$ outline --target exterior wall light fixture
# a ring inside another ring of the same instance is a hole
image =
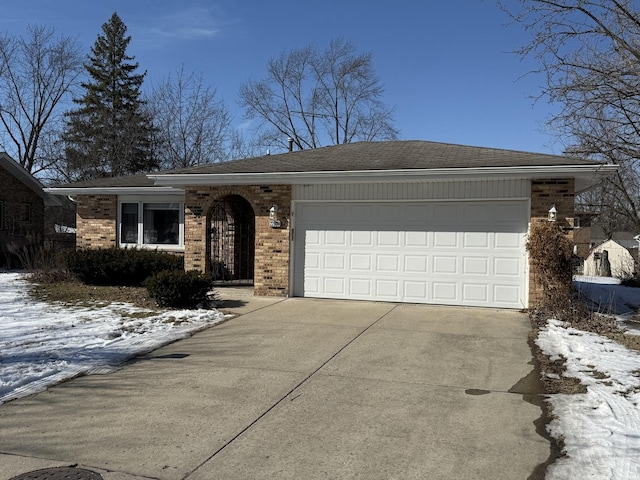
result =
[[[270,209],[269,212],[269,224],[271,228],[279,228],[281,227],[281,223],[278,212],[278,206],[274,204]]]
[[[557,219],[557,210],[555,204],[552,204],[548,212],[548,221],[553,221],[554,223]]]

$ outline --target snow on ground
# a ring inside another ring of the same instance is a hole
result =
[[[571,395],[558,394],[549,396],[556,418],[549,423],[548,430],[553,437],[564,439],[567,456],[558,460],[548,468],[546,478],[551,480],[583,478],[627,480],[640,478],[640,371],[640,354],[604,337],[572,328],[556,320],[550,320],[545,328],[540,331],[537,343],[543,351],[553,359],[563,356],[566,360],[565,376],[579,379],[587,388],[587,393]],[[614,280],[595,277],[576,277],[577,287],[591,299],[593,305],[604,305],[604,298],[610,303],[607,311],[616,314],[622,319],[627,318],[633,305],[640,305],[640,288],[624,287]]]
[[[105,307],[69,307],[36,301],[27,295],[28,285],[23,274],[0,272],[0,403],[42,391],[54,384],[80,375],[109,373],[130,358],[149,352],[167,343],[190,336],[193,332],[218,323],[225,317],[216,310],[172,310],[159,313],[124,303],[115,303]]]

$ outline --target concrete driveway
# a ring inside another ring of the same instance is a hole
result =
[[[512,311],[304,299],[271,299],[240,296],[226,305],[241,316],[140,358],[115,373],[78,378],[34,396],[0,405],[0,480],[42,468],[75,465],[100,473],[105,480],[164,479],[168,480],[259,479],[542,479],[542,465],[549,456],[549,443],[536,433],[535,421],[542,415],[522,380],[532,372],[531,354],[526,341],[530,323],[524,314]]]

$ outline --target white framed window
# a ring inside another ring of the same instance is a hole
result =
[[[118,203],[118,244],[123,247],[152,248],[162,250],[184,250],[184,203],[180,197],[121,197]]]

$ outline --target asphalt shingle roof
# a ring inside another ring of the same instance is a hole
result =
[[[386,141],[384,142],[360,142],[285,153],[204,165],[188,168],[157,172],[151,174],[219,174],[298,172],[363,171],[455,168],[579,165],[593,165],[593,162],[570,157],[492,148],[478,147],[423,141]],[[80,188],[85,187],[118,187],[153,186],[153,181],[143,175],[101,179],[64,185]]]

